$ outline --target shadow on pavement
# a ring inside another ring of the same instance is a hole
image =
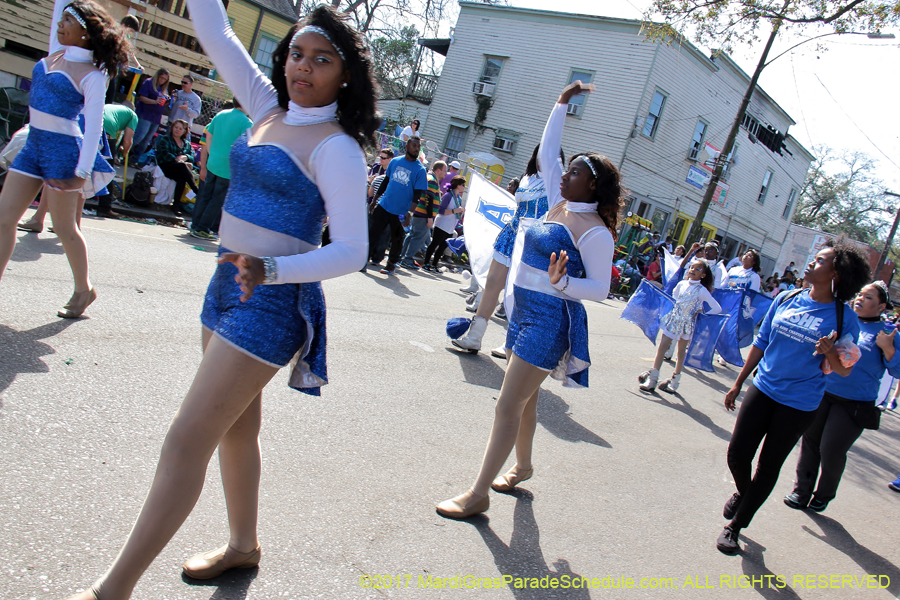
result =
[[[706,386],[716,391],[720,392],[724,395],[730,390],[730,386],[723,385],[722,383],[703,374],[704,373],[693,368],[690,373],[693,377]],[[725,369],[719,369],[716,374],[725,374],[728,379],[733,382],[737,377],[737,373],[733,371]]]
[[[541,389],[537,409],[537,422],[558,439],[571,442],[583,442],[606,448],[613,448],[608,442],[573,419],[568,413],[570,407],[561,397],[545,389]],[[448,348],[448,352],[458,354],[465,382],[499,391],[501,387],[505,373],[498,361],[483,353],[473,354]]]
[[[11,258],[11,262],[33,262],[38,260],[44,255],[60,255],[64,254],[64,250],[60,241],[54,234],[47,232],[46,226],[44,232],[40,234],[35,234],[31,233],[18,238]]]
[[[625,390],[630,394],[642,399],[648,399],[668,408],[675,410],[684,414],[702,426],[707,428],[717,437],[724,441],[729,442],[731,438],[731,432],[719,426],[707,415],[703,412],[694,408],[679,394],[673,395],[681,400],[681,404],[671,402],[666,398],[655,392],[639,394],[629,390]]]
[[[823,530],[823,536],[803,525],[803,530],[813,536],[845,554],[871,575],[877,576],[882,575],[887,576],[890,580],[887,589],[893,597],[897,597],[900,592],[900,568],[879,555],[858,543],[842,524],[824,515],[807,511],[808,516]]]
[[[745,544],[741,553],[742,559],[741,567],[744,575],[750,578],[750,582],[754,590],[767,600],[796,599],[800,598],[791,586],[791,582],[783,576],[781,581],[777,580],[775,575],[765,564],[764,552],[766,548],[743,535]],[[739,589],[736,583],[735,589]]]
[[[588,589],[569,587],[569,582],[582,577],[573,572],[567,560],[559,557],[553,564],[552,569],[548,566],[540,547],[540,533],[534,517],[533,506],[533,496],[529,491],[519,488],[512,494],[517,500],[514,512],[514,525],[509,544],[505,544],[491,528],[489,520],[485,517],[469,521],[476,529],[493,555],[495,563],[501,575],[530,580],[537,579],[539,584],[546,578],[545,585],[554,580],[558,581],[556,589],[515,587],[515,581],[508,586],[514,597],[519,600],[545,598],[552,592],[554,598],[589,599],[590,595]]]
[[[55,354],[56,350],[48,344],[39,341],[56,335],[71,325],[77,320],[65,319],[60,319],[30,330],[19,332],[5,325],[0,325],[0,347],[10,349],[4,354],[0,369],[0,392],[6,390],[20,373],[44,373],[49,372],[50,368],[40,357]]]
[[[217,587],[216,591],[210,596],[210,600],[243,600],[248,597],[249,587],[258,574],[259,569],[255,567],[248,569],[237,569],[229,571],[213,579],[203,580],[192,579],[182,572],[182,580],[188,585],[196,587]]]
[[[411,291],[402,283],[401,283],[396,275],[399,271],[399,267],[395,272],[395,276],[375,277],[367,270],[365,275],[370,277],[372,281],[390,290],[396,295],[402,298],[417,297],[421,295]],[[369,271],[375,267],[368,267]],[[377,269],[374,273],[378,273]]]

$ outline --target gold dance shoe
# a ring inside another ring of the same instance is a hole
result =
[[[203,580],[217,577],[229,569],[243,569],[257,567],[261,558],[261,549],[258,545],[254,550],[247,553],[242,553],[227,545],[218,549],[195,555],[184,563],[183,568],[184,574],[191,578]]]

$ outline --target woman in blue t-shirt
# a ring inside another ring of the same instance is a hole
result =
[[[803,435],[793,491],[784,498],[785,505],[797,509],[807,508],[821,513],[834,498],[844,470],[848,451],[866,428],[877,428],[880,413],[875,405],[881,381],[886,370],[896,377],[900,375],[900,340],[892,326],[881,321],[881,314],[887,309],[892,308],[885,282],[877,281],[864,287],[852,304],[860,322],[860,333],[858,341],[861,356],[848,377],[840,377],[833,373],[826,376],[826,385],[824,397],[815,414],[815,420]],[[889,334],[885,332],[886,327],[892,330]]]
[[[781,468],[791,450],[812,422],[825,390],[825,375],[821,368],[824,355],[836,373],[845,377],[851,370],[841,364],[833,343],[845,333],[857,340],[860,329],[857,316],[846,304],[869,279],[869,263],[854,246],[840,240],[827,242],[807,266],[805,276],[811,288],[781,294],[772,305],[764,319],[744,365],[733,386],[726,395],[724,405],[732,411],[744,382],[758,365],[758,371],[742,402],[728,449],[728,463],[738,491],[724,504],[723,516],[730,521],[717,540],[717,549],[726,554],[737,554],[740,549],[738,542],[740,530],[748,526],[756,512],[773,490]],[[752,460],[762,444],[755,474],[752,473]],[[838,310],[842,311],[842,325],[838,326]]]

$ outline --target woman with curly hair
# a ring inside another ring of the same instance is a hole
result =
[[[229,541],[220,548],[190,558],[183,566],[186,577],[210,579],[230,569],[256,567],[261,557],[257,528],[261,459],[258,439],[261,425],[261,391],[281,367],[293,361],[290,387],[315,395],[327,381],[325,347],[325,304],[320,281],[357,271],[365,263],[367,244],[365,196],[367,173],[362,144],[371,143],[377,126],[371,59],[363,37],[330,7],[319,6],[290,30],[274,51],[272,79],[262,74],[235,35],[220,1],[188,0],[188,6],[198,40],[255,124],[237,139],[231,153],[232,177],[221,215],[219,264],[208,287],[201,317],[204,354],[193,383],[166,434],[155,479],[132,532],[109,571],[89,589],[73,597],[79,600],[128,598],[141,575],[188,517],[199,497],[212,453],[218,448],[230,529]],[[327,216],[332,243],[319,248],[323,221]]]
[[[50,54],[35,64],[30,97],[30,130],[27,142],[12,164],[0,196],[0,277],[11,257],[15,245],[17,224],[43,184],[48,188],[47,198],[56,233],[62,244],[73,273],[75,293],[57,315],[64,318],[77,318],[98,295],[89,282],[86,243],[76,223],[81,195],[91,197],[113,179],[114,171],[98,154],[98,145],[101,139],[104,101],[107,77],[127,62],[129,47],[122,30],[101,7],[90,0],[56,0],[53,15],[57,28],[50,35]],[[79,113],[84,114],[85,126],[83,135],[78,120]]]
[[[760,255],[758,251],[754,249],[750,249],[741,256],[741,264],[731,268],[728,272],[728,277],[724,287],[749,289],[753,291],[759,292],[761,287],[761,279],[759,273],[761,269],[760,264]]]
[[[490,504],[488,490],[508,492],[533,475],[532,446],[536,425],[538,395],[541,383],[550,375],[568,387],[588,387],[587,369],[590,365],[587,335],[587,319],[582,300],[601,301],[607,299],[618,217],[623,204],[619,172],[607,157],[591,153],[581,153],[572,157],[565,172],[558,156],[568,103],[573,96],[594,89],[577,81],[562,91],[544,130],[538,157],[539,173],[546,186],[549,209],[542,219],[532,222],[523,221],[524,244],[521,258],[511,267],[512,298],[506,346],[509,362],[495,410],[495,418],[480,472],[473,486],[463,494],[437,504],[437,513],[448,518],[462,519],[487,510]],[[516,464],[509,472],[497,478],[514,445],[516,449]]]
[[[775,300],[764,318],[741,372],[726,395],[724,405],[729,410],[734,410],[737,398],[746,379],[758,366],[758,371],[742,401],[728,449],[728,462],[737,490],[724,506],[723,517],[730,520],[717,540],[717,548],[726,555],[740,552],[739,535],[774,489],[782,466],[794,446],[814,420],[825,391],[826,380],[822,362],[827,359],[834,373],[846,377],[852,370],[841,363],[834,343],[846,334],[856,341],[861,330],[857,316],[847,304],[870,278],[869,263],[856,247],[840,239],[827,242],[807,266],[804,276],[810,288],[783,292]],[[751,474],[753,458],[762,443],[755,474]]]

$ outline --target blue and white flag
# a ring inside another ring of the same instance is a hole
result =
[[[469,183],[466,205],[466,213],[463,227],[473,276],[482,288],[485,287],[487,275],[493,258],[493,245],[500,232],[513,216],[516,209],[516,201],[512,195],[489,181],[476,172],[472,172],[472,176]]]
[[[642,279],[638,288],[631,297],[620,317],[637,325],[655,346],[659,330],[660,318],[672,310],[674,306],[674,299],[655,286]]]
[[[755,291],[739,288],[723,288],[714,290],[713,295],[722,307],[722,314],[730,314],[729,318],[723,327],[715,348],[725,362],[740,367],[744,365],[740,349],[749,346],[753,342],[755,326],[763,319],[773,300]]]
[[[693,335],[686,354],[684,365],[696,369],[709,372],[715,372],[712,361],[714,352],[716,348],[716,341],[720,339],[720,335],[730,316],[726,314],[707,315],[701,313],[696,318]]]
[[[662,247],[666,258],[662,262],[662,280],[664,283],[664,290],[668,295],[672,295],[677,284],[683,279],[685,271],[681,266],[682,258],[674,256],[667,248]]]

